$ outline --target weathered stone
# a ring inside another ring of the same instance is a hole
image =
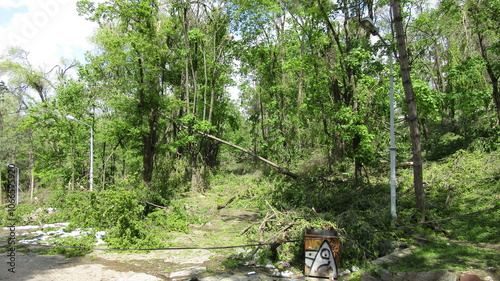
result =
[[[484,281],[484,280],[475,274],[469,273],[465,273],[461,278],[460,276],[460,281]]]
[[[373,276],[367,273],[362,273],[360,277],[360,281],[380,281],[380,279]]]
[[[170,278],[175,278],[182,277],[193,276],[198,275],[206,271],[206,267],[189,267],[191,268],[183,269],[185,270],[170,273]]]
[[[238,276],[234,275],[236,276],[230,276],[219,280],[222,281],[246,281],[247,279],[247,278],[242,276]]]
[[[384,269],[381,269],[379,273],[380,275],[380,279],[383,281],[392,281],[393,279],[394,274],[388,270]]]
[[[459,279],[456,273],[455,273],[451,271],[445,271],[442,276],[437,280],[440,281],[458,281]]]
[[[268,275],[257,273],[259,274],[249,275],[240,275],[242,274],[234,275],[226,274],[220,275],[201,278],[198,280],[203,281],[270,281],[275,280],[277,279],[275,278],[267,276]]]
[[[458,281],[458,277],[455,273],[448,271],[433,271],[431,272],[410,272],[400,273],[394,274],[392,281]]]
[[[416,248],[414,247],[408,247],[410,248],[406,248],[399,251],[396,251],[390,254],[380,258],[371,262],[374,265],[380,265],[384,263],[393,262],[412,253],[412,251]]]
[[[419,272],[406,272],[394,274],[389,271],[385,269],[381,269],[377,271],[378,277],[365,273],[361,275],[361,281],[459,281],[458,276],[454,272],[448,271]],[[476,281],[475,279],[470,281]]]

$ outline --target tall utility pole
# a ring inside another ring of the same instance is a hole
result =
[[[394,226],[397,215],[396,208],[396,156],[395,133],[395,124],[394,109],[395,105],[394,96],[394,86],[393,63],[393,56],[391,47],[380,35],[377,29],[373,23],[370,18],[363,18],[360,23],[361,27],[369,32],[373,35],[378,36],[387,49],[387,53],[389,61],[390,71],[390,94],[389,92],[390,100],[390,145],[389,149],[390,155],[390,180],[391,208],[390,208],[392,223]]]
[[[85,125],[89,127],[90,129],[90,162],[89,181],[89,190],[92,191],[93,191],[93,127],[81,121],[70,115],[67,115],[66,118],[70,121],[75,121]]]

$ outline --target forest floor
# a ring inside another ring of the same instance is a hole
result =
[[[4,244],[0,268],[0,280],[38,280],[71,281],[84,280],[88,281],[107,280],[135,280],[139,281],[160,280],[191,280],[194,276],[204,281],[227,280],[278,280],[283,277],[273,275],[273,269],[262,265],[255,264],[245,265],[243,260],[238,260],[237,255],[250,251],[252,247],[237,247],[225,249],[210,249],[214,247],[237,246],[241,245],[254,244],[245,240],[240,233],[251,224],[259,223],[262,219],[258,211],[244,208],[222,208],[218,209],[216,205],[210,206],[206,205],[215,202],[214,198],[199,197],[189,200],[185,207],[195,212],[202,212],[209,221],[200,225],[190,225],[191,231],[187,233],[172,233],[169,242],[177,247],[184,247],[193,249],[181,249],[159,250],[147,252],[121,252],[102,250],[96,250],[84,256],[67,258],[61,255],[42,255],[38,253],[36,246],[26,248],[21,246],[15,253],[15,273],[11,272],[13,267],[8,264],[10,258]],[[300,279],[304,278],[299,268],[282,268],[286,279]],[[25,228],[18,227],[17,240],[26,239],[35,231],[40,229],[20,230]],[[2,228],[0,232],[0,241],[6,241],[9,234],[8,228]]]
[[[206,218],[206,222],[200,225],[190,225],[190,233],[172,233],[168,242],[173,245],[174,249],[145,252],[121,252],[102,250],[103,245],[95,246],[101,249],[80,257],[65,258],[61,255],[43,255],[38,252],[36,247],[21,247],[15,253],[15,266],[9,263],[11,258],[5,244],[0,255],[0,280],[40,280],[68,281],[133,280],[139,281],[162,280],[240,281],[255,280],[306,280],[302,268],[292,267],[276,268],[269,264],[265,265],[260,265],[238,258],[256,248],[242,246],[256,243],[248,240],[241,234],[252,224],[260,224],[264,218],[259,210],[254,209],[250,206],[231,206],[217,207],[215,198],[203,197],[187,198],[185,207],[189,212],[198,213]],[[359,274],[342,275],[336,280],[359,280]],[[0,241],[6,241],[10,230],[5,228],[0,230]],[[22,239],[20,235],[29,236],[29,231],[20,231],[16,234]],[[314,279],[307,276],[307,280]]]

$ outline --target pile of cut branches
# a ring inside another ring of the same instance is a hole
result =
[[[294,259],[298,256],[303,257],[304,235],[306,229],[318,229],[331,230],[336,228],[333,222],[325,220],[312,209],[305,209],[305,208],[290,210],[280,210],[271,205],[266,199],[265,201],[267,207],[266,214],[262,220],[245,228],[240,234],[248,236],[251,241],[259,243],[263,245],[269,246],[270,254],[269,258],[272,260],[279,258]]]

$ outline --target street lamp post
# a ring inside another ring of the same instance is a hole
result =
[[[79,120],[72,116],[68,114],[66,117],[67,120],[71,121],[75,121],[85,125],[89,127],[90,129],[90,163],[89,182],[89,190],[92,191],[93,191],[93,130],[92,126],[89,125],[80,120]]]
[[[378,36],[386,47],[389,60],[390,70],[390,145],[389,149],[390,155],[390,174],[391,204],[391,215],[393,226],[397,217],[396,208],[396,155],[395,134],[394,99],[394,86],[393,63],[393,57],[390,45],[382,38],[378,32],[378,30],[373,23],[370,18],[363,18],[360,23],[361,27],[369,32],[373,35]]]

